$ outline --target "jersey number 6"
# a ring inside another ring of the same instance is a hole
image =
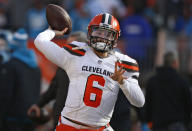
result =
[[[105,83],[105,79],[101,76],[97,75],[93,75],[93,74],[88,77],[85,91],[83,100],[86,106],[88,106],[96,108],[100,105],[102,97],[103,90],[98,87],[102,87],[100,86],[104,87]]]

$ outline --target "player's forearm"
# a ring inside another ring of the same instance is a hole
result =
[[[128,80],[124,80],[124,84],[120,85],[120,87],[127,98],[131,104],[137,107],[142,107],[144,105],[145,101],[144,95],[141,89],[140,88],[140,87],[137,82],[132,82]]]
[[[35,44],[36,42],[37,41],[51,41],[55,36],[55,32],[49,29],[48,29],[44,31],[40,33],[39,33],[35,40]]]
[[[36,38],[34,42],[36,47],[37,47],[37,49],[41,51],[46,57],[48,59],[57,65],[61,67],[63,67],[63,62],[65,59],[61,57],[66,56],[63,53],[63,49],[61,48],[53,42],[51,41],[54,37],[55,35],[54,31],[47,29],[49,30],[45,30],[45,31],[40,33]],[[61,60],[62,58],[62,62]]]

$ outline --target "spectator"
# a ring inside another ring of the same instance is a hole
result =
[[[76,7],[70,12],[70,16],[72,20],[72,28],[73,26],[72,30],[73,32],[78,31],[82,31],[86,33],[87,33],[87,25],[88,25],[91,18],[90,17],[89,12],[86,7],[86,0],[78,0],[80,1],[75,1],[74,6]],[[76,22],[77,21],[79,22]]]
[[[126,54],[136,59],[137,59],[138,63],[141,65],[140,68],[142,71],[148,67],[147,63],[149,60],[148,50],[152,47],[152,42],[153,34],[151,25],[149,23],[142,14],[143,10],[144,2],[139,0],[139,2],[137,1],[133,1],[133,14],[125,18],[120,21],[122,34],[121,38],[125,40],[125,46]]]
[[[19,29],[18,31],[14,33],[13,38],[13,42],[12,42],[15,46],[13,54],[12,52],[12,57],[10,61],[11,66],[13,71],[11,73],[11,78],[10,78],[5,82],[13,84],[12,85],[12,87],[7,87],[6,89],[8,90],[4,91],[4,94],[9,94],[9,99],[10,99],[9,103],[5,103],[9,105],[9,107],[6,112],[5,119],[5,121],[6,131],[33,131],[33,127],[32,123],[28,117],[27,116],[27,111],[28,107],[37,101],[40,91],[40,71],[37,65],[34,52],[31,50],[27,49],[27,35],[24,29]]]
[[[123,17],[126,13],[125,7],[122,2],[123,1],[115,0],[104,0],[106,1],[100,0],[88,0],[87,7],[90,13],[91,17],[93,17],[98,14],[101,13],[106,12],[111,14],[114,15],[113,13],[114,9],[118,15],[119,16],[114,16],[117,17]]]
[[[8,103],[10,102],[10,98],[11,94],[9,92],[9,88],[10,90],[13,85],[14,84],[10,82],[6,82],[8,81],[12,78],[11,71],[12,69],[9,63],[10,59],[10,55],[11,55],[8,49],[8,44],[6,40],[5,35],[4,36],[1,32],[0,37],[0,84],[1,82],[0,91],[0,123],[0,129],[1,131],[5,131],[5,124],[4,126],[5,115],[7,111],[9,106]]]
[[[1,55],[0,59],[0,63],[4,64],[5,63],[8,61],[9,61],[10,57],[10,53],[9,50],[8,45],[5,34],[1,33],[0,36],[0,57]]]
[[[2,3],[0,3],[0,26],[1,30],[3,27],[3,29],[8,28],[8,26],[10,23],[9,22],[7,10],[6,5]]]
[[[29,7],[30,7],[31,1],[31,0],[5,0],[6,1],[5,4],[7,4],[7,10],[9,18],[9,28],[7,29],[11,29],[13,30],[18,29],[18,28],[23,26],[25,23],[24,17],[25,19],[26,17],[26,13]]]
[[[156,73],[148,82],[146,90],[146,95],[145,114],[145,118],[148,122],[152,122],[152,125],[153,131],[186,131],[186,126],[188,123],[190,119],[191,109],[191,103],[189,87],[188,83],[178,74],[177,70],[179,65],[178,64],[178,60],[176,56],[171,52],[168,52],[168,53],[164,55],[164,66],[159,68],[158,68]]]
[[[47,23],[46,18],[45,14],[46,15],[43,1],[41,0],[33,0],[33,7],[28,10],[26,18],[26,22],[25,26],[30,38],[32,39],[36,37],[38,33],[42,31],[47,28],[48,28],[48,24]]]

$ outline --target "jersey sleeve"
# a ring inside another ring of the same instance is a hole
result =
[[[85,53],[86,52],[82,49],[78,49],[74,50],[71,48],[78,46],[80,42],[75,42],[71,44],[65,44],[64,47],[59,47],[58,45],[51,41],[54,37],[55,35],[54,31],[48,29],[43,32],[40,33],[36,38],[34,42],[37,49],[41,51],[46,57],[48,59],[60,67],[64,69],[68,66],[72,57],[77,56],[83,56]]]
[[[118,67],[123,66],[123,68],[125,71],[124,75],[128,77],[129,78],[130,77],[137,80],[139,76],[139,67],[136,61],[134,60],[130,61],[126,60],[128,61],[124,60],[121,60],[117,62]]]
[[[123,84],[119,86],[123,92],[132,105],[136,106],[137,107],[142,107],[144,105],[145,101],[144,95],[140,87],[138,82],[139,72],[139,67],[136,61],[137,60],[135,60],[131,58],[126,55],[120,55],[120,59],[117,63],[118,67],[123,66],[123,68],[125,71],[124,76],[125,76],[128,78],[123,80]]]
[[[124,76],[125,76],[133,81],[137,82],[139,77],[139,66],[136,60],[133,59],[126,55],[120,54],[121,53],[116,53],[116,55],[118,59],[117,63],[118,67],[124,66],[123,67],[123,68],[125,71]]]
[[[63,47],[68,53],[74,56],[84,56],[86,52],[86,50],[81,48],[86,46],[86,44],[81,42],[73,41],[72,43],[68,44],[64,44]]]

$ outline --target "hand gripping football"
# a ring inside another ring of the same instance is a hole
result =
[[[68,28],[67,32],[64,34],[69,34],[71,32],[72,28],[72,23],[70,17],[64,8],[61,7],[57,5],[51,4],[49,4],[46,8],[46,18],[48,23],[51,27],[53,30],[57,30],[61,31],[65,28]]]

